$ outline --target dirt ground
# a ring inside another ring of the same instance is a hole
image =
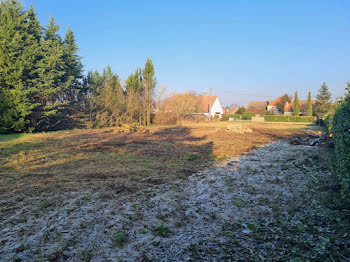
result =
[[[331,172],[321,157],[327,153],[327,149],[307,146],[291,146],[287,141],[294,135],[304,133],[308,125],[249,123],[244,123],[253,133],[236,134],[226,129],[227,123],[207,123],[181,126],[151,127],[149,133],[116,133],[114,129],[80,130],[27,135],[0,136],[0,200],[0,261],[215,261],[232,260],[251,261],[264,260],[277,261],[295,259],[329,257],[329,243],[343,232],[332,233],[332,227],[327,220],[319,222],[306,215],[320,205],[310,193],[310,186],[315,176],[326,176]],[[316,251],[304,252],[308,248]],[[316,241],[321,236],[324,240]]]

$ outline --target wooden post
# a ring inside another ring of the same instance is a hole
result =
[[[210,121],[212,121],[212,116],[211,111],[212,107],[211,103],[212,95],[212,88],[210,88],[210,94],[209,107]]]

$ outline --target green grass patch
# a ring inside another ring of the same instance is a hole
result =
[[[168,232],[169,232],[169,228],[166,225],[162,224],[160,225],[155,228],[155,232],[160,236],[163,237],[167,236]]]
[[[0,137],[0,142],[7,142],[21,138],[23,138],[28,136],[31,134],[25,133],[17,133],[13,134],[1,134]]]
[[[124,232],[116,231],[112,233],[111,238],[112,242],[117,245],[119,246],[123,246],[127,241],[128,237],[127,236]]]

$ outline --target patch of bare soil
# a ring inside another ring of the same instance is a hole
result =
[[[280,140],[254,150],[248,154],[233,158],[215,167],[209,167],[185,179],[170,181],[160,186],[153,186],[128,194],[118,194],[127,189],[116,187],[114,191],[91,191],[87,188],[74,192],[61,190],[61,194],[52,195],[49,191],[39,196],[26,195],[24,200],[15,195],[1,201],[0,244],[0,256],[3,261],[144,261],[266,261],[300,261],[329,258],[329,251],[338,238],[331,225],[324,217],[325,209],[321,207],[312,186],[320,176],[328,175],[330,171],[323,158],[326,148],[301,145],[293,146],[287,141]],[[135,145],[139,145],[139,140],[134,140]]]

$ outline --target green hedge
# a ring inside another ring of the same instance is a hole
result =
[[[332,132],[333,127],[333,123],[334,113],[335,112],[327,114],[326,115],[323,120],[325,122],[323,122],[327,130],[328,134]]]
[[[337,108],[333,117],[333,122],[332,126],[333,136],[335,144],[335,151],[337,163],[337,169],[338,177],[340,181],[342,188],[342,192],[345,198],[349,200],[350,194],[350,94],[347,94],[346,98],[342,102]]]
[[[237,120],[252,120],[250,119],[256,115],[257,114],[250,112],[246,112],[242,114],[225,114],[223,115],[221,120],[223,121],[227,121],[230,119],[228,118],[233,118]]]
[[[279,115],[266,115],[264,116],[263,116],[265,121],[270,122],[304,122],[311,123],[315,121],[315,117],[311,116],[297,116]]]
[[[7,134],[11,132],[7,129],[3,127],[0,127],[0,134]]]

